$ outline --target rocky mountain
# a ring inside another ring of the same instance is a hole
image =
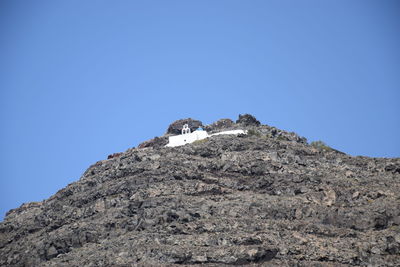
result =
[[[193,119],[180,120],[170,125],[165,136],[155,138],[122,153],[113,154],[89,167],[79,180],[59,191],[47,200],[25,204],[8,212],[4,221],[0,223],[0,266],[189,266],[193,265],[216,266],[246,265],[253,266],[400,266],[400,159],[358,157],[350,156],[319,143],[308,144],[306,138],[262,124],[250,115],[243,115],[235,122],[227,118],[206,126]],[[168,136],[177,132],[184,122],[193,128],[201,127],[211,132],[233,129],[247,129],[248,135],[219,135],[179,147],[165,147]]]

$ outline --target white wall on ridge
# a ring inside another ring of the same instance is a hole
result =
[[[196,142],[194,141],[205,139],[205,138],[217,135],[230,134],[238,135],[239,134],[246,134],[246,132],[242,130],[235,130],[225,131],[209,135],[206,131],[198,130],[195,131],[191,133],[183,134],[169,137],[169,143],[165,146],[170,147],[172,147],[181,146],[186,144]]]
[[[166,146],[170,147],[181,146],[186,144],[189,143],[209,137],[208,133],[205,131],[194,131],[194,132],[186,134],[183,134],[175,136],[170,136],[169,138],[169,142]]]
[[[229,131],[224,131],[212,134],[210,135],[212,136],[219,135],[228,134],[232,134],[236,135],[241,134],[245,134],[247,133],[243,130],[231,130]]]

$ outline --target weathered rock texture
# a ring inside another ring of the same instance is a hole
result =
[[[145,141],[139,144],[138,147],[139,149],[144,148],[152,147],[155,148],[159,148],[163,147],[168,144],[168,137],[164,136],[165,137],[156,137],[152,139]]]
[[[241,124],[247,126],[251,125],[258,126],[261,124],[255,117],[249,114],[245,114],[243,115],[239,115],[239,117],[236,123]]]
[[[0,226],[0,266],[186,266],[200,264],[207,266],[236,265],[267,266],[400,266],[400,159],[353,157],[337,151],[316,148],[308,145],[304,138],[265,125],[257,126],[252,124],[247,136],[217,136],[180,147],[171,148],[161,147],[133,148],[115,157],[100,161],[90,167],[77,182],[71,184],[43,202],[25,204],[9,212]]]

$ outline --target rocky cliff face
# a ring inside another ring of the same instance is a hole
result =
[[[71,184],[43,202],[25,204],[16,209],[9,211],[4,221],[0,223],[0,266],[186,266],[200,264],[207,266],[233,265],[276,266],[400,266],[400,159],[353,157],[334,150],[310,146],[304,138],[242,117],[236,123],[227,120],[207,126],[209,130],[226,127],[248,129],[250,134],[243,136],[217,136],[180,147],[167,148],[158,140],[141,148],[133,148],[92,165],[77,182]]]

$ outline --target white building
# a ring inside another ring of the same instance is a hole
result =
[[[187,124],[185,124],[182,129],[181,133],[183,133],[181,135],[171,136],[169,138],[169,143],[165,146],[169,147],[173,147],[180,146],[200,140],[216,135],[227,134],[232,134],[236,135],[241,134],[246,134],[248,133],[242,130],[237,130],[225,131],[217,133],[210,135],[207,132],[200,128],[191,133],[191,131]]]

